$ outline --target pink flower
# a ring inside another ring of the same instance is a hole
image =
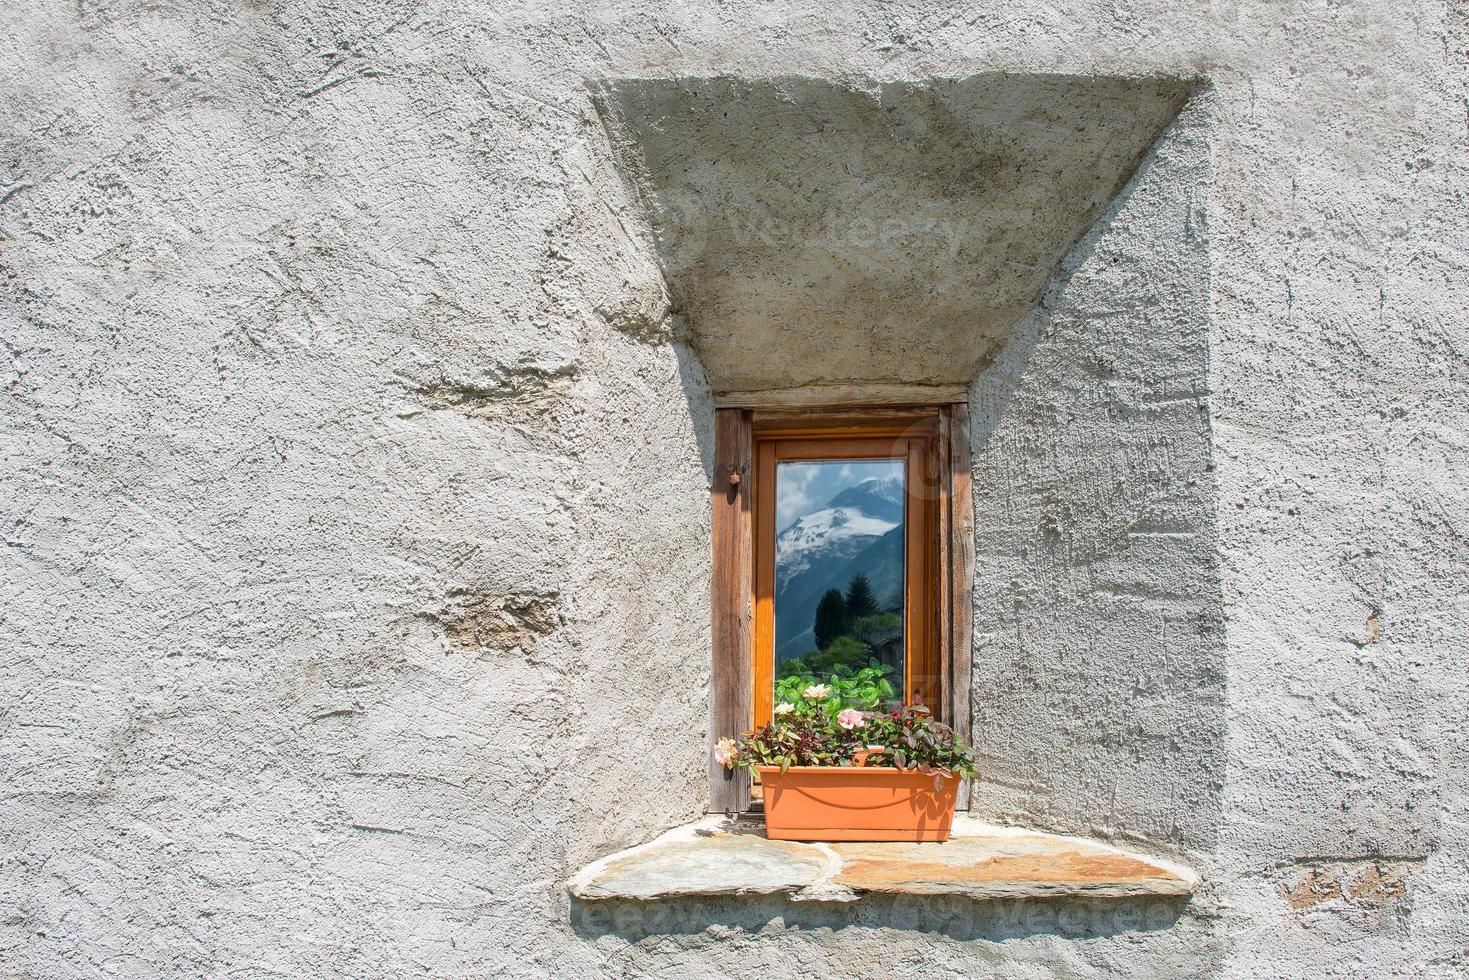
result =
[[[726,737],[721,739],[714,745],[713,756],[717,763],[727,768],[731,767],[738,753],[737,745],[733,739]]]
[[[862,712],[856,709],[848,708],[840,712],[837,716],[837,721],[839,725],[845,729],[850,730],[865,724],[865,718]]]

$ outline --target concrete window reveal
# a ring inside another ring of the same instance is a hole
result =
[[[982,777],[960,795],[953,838],[945,844],[800,844],[769,840],[752,820],[749,777],[708,761],[708,819],[584,867],[569,884],[582,903],[740,895],[843,902],[878,894],[967,899],[1036,898],[1187,900],[1198,880],[1188,869],[1093,840],[1016,830],[1046,813],[1047,826],[1087,835],[1118,826],[1186,852],[1214,840],[1223,731],[1218,568],[1211,550],[1216,509],[1207,395],[1208,233],[1200,217],[1210,189],[1210,118],[1196,81],[1180,78],[994,74],[917,83],[846,84],[809,78],[621,79],[597,85],[593,100],[629,197],[645,218],[649,293],[714,394],[705,458],[712,505],[710,745],[770,719],[782,680],[842,665],[876,664],[897,699],[919,698],[980,753]]]

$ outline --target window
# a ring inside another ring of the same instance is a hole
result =
[[[713,701],[710,738],[739,734],[769,719],[783,681],[788,691],[811,681],[883,677],[892,687],[882,700],[919,699],[967,737],[969,713],[970,578],[973,544],[967,416],[962,389],[927,402],[809,407],[749,396],[717,398],[713,500]],[[710,765],[710,810],[743,811],[750,798],[747,778]]]
[[[825,430],[754,429],[753,540],[754,559],[753,726],[769,722],[774,701],[791,700],[790,689],[812,683],[840,684],[862,678],[877,699],[861,706],[870,710],[919,697],[925,704],[937,704],[941,681],[935,649],[937,605],[934,586],[936,474],[933,418],[920,418],[907,425],[884,427],[854,425]],[[787,696],[776,698],[776,688],[785,688]]]

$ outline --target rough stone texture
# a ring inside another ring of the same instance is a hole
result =
[[[624,898],[646,900],[683,896],[769,894],[797,892],[813,885],[826,874],[830,856],[821,849],[803,844],[767,840],[762,834],[720,832],[700,827],[703,832],[681,833],[679,828],[645,847],[631,849],[582,870],[570,882],[571,893],[581,899]]]
[[[0,972],[40,975],[880,976],[1454,976],[1464,972],[1469,911],[1465,541],[1469,390],[1462,294],[1469,261],[1464,205],[1469,16],[1462,4],[1096,2],[547,5],[134,2],[8,4],[0,76],[0,388],[6,562],[0,596]],[[698,815],[706,749],[709,387],[670,306],[650,220],[623,177],[592,95],[620,79],[808,77],[854,90],[993,75],[1202,79],[1189,106],[974,386],[979,582],[975,697],[987,774],[973,796],[981,815],[1161,847],[1203,872],[1204,888],[1162,919],[1119,903],[974,902],[905,896],[790,908],[780,897],[607,905],[591,919],[562,887],[575,869]],[[529,642],[466,644],[450,624],[558,595],[555,624]],[[1351,891],[1376,866],[1393,884]]]
[[[1298,876],[1282,888],[1282,893],[1293,909],[1300,911],[1314,910],[1323,905],[1331,906],[1343,903],[1350,907],[1380,910],[1396,903],[1406,896],[1408,878],[1416,871],[1411,862],[1373,861],[1362,862],[1340,862],[1312,863],[1300,868]]]
[[[967,828],[938,849],[920,845],[837,844],[832,847],[844,864],[834,882],[860,892],[891,892],[927,895],[956,895],[974,899],[1019,898],[1184,896],[1194,892],[1194,877],[1163,866],[1141,855],[1073,839],[1030,833],[1006,835],[980,825]]]
[[[1191,872],[1094,842],[987,825],[958,814],[950,840],[944,843],[792,843],[767,840],[761,828],[714,818],[671,831],[653,842],[603,859],[576,873],[568,884],[572,895],[584,900],[628,899],[665,900],[689,896],[786,894],[796,901],[855,901],[868,894],[955,896],[973,900],[1098,897],[1119,899],[1187,896],[1195,890],[1196,878]]]

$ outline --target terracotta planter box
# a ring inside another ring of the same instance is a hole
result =
[[[763,789],[767,837],[777,840],[814,841],[946,841],[950,834],[960,780],[955,776],[944,776],[936,792],[934,775],[881,767],[792,767],[782,773],[778,767],[759,767]]]

